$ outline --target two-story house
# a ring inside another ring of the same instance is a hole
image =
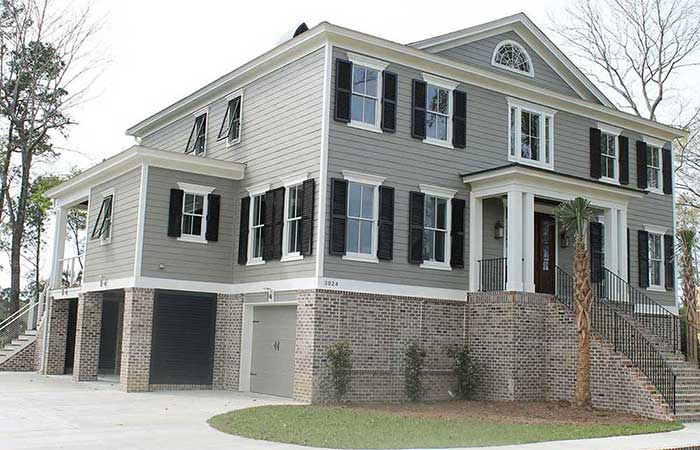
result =
[[[507,399],[564,399],[572,397],[575,334],[569,313],[559,308],[572,270],[573,238],[561,230],[553,214],[557,205],[581,195],[590,200],[597,213],[590,230],[591,276],[601,307],[616,302],[630,321],[643,314],[675,348],[677,337],[664,334],[677,313],[673,254],[674,208],[671,141],[686,132],[618,110],[524,14],[517,15],[406,45],[324,22],[296,36],[126,130],[137,143],[49,192],[58,209],[49,306],[38,337],[43,373],[72,373],[75,381],[94,380],[101,373],[116,373],[125,391],[171,388],[218,388],[269,393],[310,401],[321,400],[326,348],[341,337],[351,340],[353,351],[353,400],[397,400],[403,398],[403,352],[408,341],[420,341],[427,350],[426,384],[430,398],[447,398],[453,378],[446,347],[467,341],[482,368],[479,397]],[[647,375],[629,367],[604,340],[594,343],[596,404],[657,416],[676,399],[652,397],[643,387]],[[68,256],[65,250],[66,218],[71,207],[87,209],[88,239],[84,254]],[[625,293],[613,296],[613,283]]]

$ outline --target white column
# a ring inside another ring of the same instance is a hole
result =
[[[506,290],[511,291],[523,291],[523,245],[518,245],[523,239],[523,193],[520,191],[509,191],[507,194],[507,206],[508,210],[507,227],[508,242],[507,257],[507,279]]]
[[[50,278],[51,288],[58,288],[60,287],[62,267],[61,266],[62,262],[60,261],[64,256],[66,232],[67,210],[62,207],[57,207],[55,214],[53,249],[51,264],[51,273]]]
[[[478,291],[479,285],[479,266],[478,261],[482,259],[483,231],[483,200],[480,198],[475,198],[472,193],[470,200],[469,219],[470,217],[469,240],[469,289],[472,293]]]
[[[627,228],[627,211],[621,208],[618,212],[617,230],[618,236],[618,270],[617,275],[628,282],[627,278],[628,270],[628,261],[627,257],[628,253]]]
[[[611,208],[606,210],[604,214],[605,226],[604,230],[605,248],[605,267],[609,270],[616,274],[619,274],[618,257],[619,252],[618,247],[619,234],[618,225],[618,210],[615,208]]]
[[[535,202],[534,193],[524,193],[523,216],[523,277],[524,291],[529,292],[535,292],[534,273],[535,236],[534,226]]]

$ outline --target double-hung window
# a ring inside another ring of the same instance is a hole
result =
[[[389,65],[385,62],[352,53],[348,53],[348,59],[352,64],[351,110],[351,115],[349,125],[355,127],[366,129],[372,131],[381,132],[381,106],[382,84],[382,72]]]
[[[249,264],[259,263],[263,261],[263,244],[264,222],[265,200],[265,193],[251,196],[250,234]]]
[[[664,284],[664,275],[663,270],[664,266],[663,261],[663,234],[649,233],[648,236],[648,253],[649,275],[649,286],[656,288],[663,288]]]
[[[421,75],[426,83],[426,96],[425,115],[426,125],[424,142],[430,143],[452,148],[452,136],[453,130],[452,117],[453,113],[452,96],[453,90],[457,87],[458,83],[426,74]]]
[[[242,93],[238,92],[227,97],[228,103],[218,135],[217,139],[222,140],[226,139],[228,145],[232,145],[240,142],[241,133],[242,103]]]
[[[303,202],[303,182],[308,179],[308,174],[302,174],[283,179],[285,190],[284,219],[282,245],[282,261],[290,261],[304,258],[301,254],[302,234]]]
[[[661,191],[663,187],[663,183],[661,165],[661,148],[655,145],[647,144],[646,148],[647,170],[647,186],[649,190],[656,191]]]
[[[420,185],[421,191],[424,195],[423,219],[423,263],[421,267],[436,269],[451,270],[450,261],[451,201],[456,192],[452,190],[426,185]]]
[[[110,192],[104,194],[98,215],[91,234],[91,239],[100,239],[102,243],[109,243],[111,240],[112,222],[113,214],[114,192]]]
[[[508,97],[509,115],[509,160],[551,169],[553,168],[553,128],[555,111],[533,104]]]
[[[185,153],[191,153],[200,156],[205,155],[206,151],[206,144],[207,122],[208,115],[207,111],[201,111],[194,114],[195,118],[188,140],[185,151]]]
[[[178,187],[183,191],[182,204],[181,234],[178,239],[185,241],[206,243],[206,237],[208,201],[208,195],[214,191],[213,187],[200,186],[182,182],[178,182]]]
[[[344,178],[348,181],[347,194],[346,249],[344,259],[378,262],[377,254],[378,230],[379,187],[382,183],[384,178],[347,171],[343,171]]]

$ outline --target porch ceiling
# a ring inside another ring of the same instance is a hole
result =
[[[566,201],[579,196],[588,198],[594,205],[602,207],[618,206],[622,204],[626,205],[630,200],[642,198],[647,192],[630,187],[618,185],[571,175],[563,174],[544,169],[516,163],[506,165],[494,168],[461,175],[464,183],[470,186],[473,194],[478,198],[494,196],[516,190],[533,193],[538,197],[559,201]]]

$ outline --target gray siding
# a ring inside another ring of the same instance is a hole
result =
[[[341,177],[344,169],[379,175],[386,177],[385,185],[395,187],[394,260],[372,264],[342,260],[339,256],[325,256],[324,276],[409,285],[461,289],[468,289],[468,269],[456,269],[448,272],[424,269],[408,263],[408,192],[418,190],[422,183],[458,190],[457,197],[468,199],[468,190],[461,182],[460,174],[501,166],[508,163],[507,150],[507,101],[505,95],[470,85],[461,85],[460,89],[467,91],[467,149],[448,149],[424,143],[411,137],[410,131],[411,79],[420,79],[421,75],[417,70],[391,63],[387,69],[398,74],[397,132],[379,134],[353,128],[334,120],[331,110],[328,164],[329,178]],[[596,124],[593,120],[559,110],[554,119],[554,166],[557,173],[588,177],[590,172],[589,149],[589,129]],[[668,195],[650,194],[629,204],[628,225],[634,230],[642,228],[644,224],[662,225],[671,229],[673,224],[672,197]],[[484,257],[502,256],[501,243],[493,238],[493,225],[500,216],[498,206],[488,201],[484,211]],[[632,133],[623,132],[630,140],[630,186],[636,186],[636,164],[635,143],[639,136]],[[633,285],[637,286],[636,259],[636,236],[632,235],[630,244]],[[648,293],[651,297],[669,304],[673,302],[673,293]],[[572,257],[567,249],[559,253],[563,266],[568,266],[562,259]],[[336,48],[333,57],[345,57],[345,51]],[[467,235],[465,241],[468,246],[469,239]]]
[[[154,167],[150,167],[148,173],[142,266],[141,275],[148,277],[210,282],[229,283],[233,282],[233,259],[234,251],[233,224],[235,220],[233,214],[233,206],[235,199],[235,181]],[[170,189],[178,189],[178,182],[215,187],[213,193],[221,195],[219,231],[218,241],[205,244],[181,241],[167,235]]]
[[[537,86],[575,97],[580,97],[540,56],[520,38],[516,32],[510,31],[439,52],[440,55],[495,72],[537,85]],[[526,75],[522,75],[491,65],[492,57],[497,44],[504,40],[511,40],[517,42],[524,47],[532,60],[534,71],[534,78]]]
[[[133,276],[138,217],[141,169],[137,168],[91,189],[88,211],[88,239],[87,244],[84,280],[88,282],[93,281],[98,281],[103,277],[113,279]],[[99,239],[91,241],[89,238],[98,216],[102,201],[102,194],[110,189],[114,190],[113,220],[110,243],[102,244]]]
[[[227,103],[224,97],[209,105],[207,140],[207,157],[246,164],[245,179],[235,184],[228,199],[224,199],[234,220],[230,232],[232,236],[231,251],[227,261],[228,279],[239,283],[285,279],[311,276],[315,275],[315,244],[314,256],[288,262],[270,261],[263,265],[246,267],[235,264],[237,257],[240,209],[240,199],[248,195],[246,188],[269,183],[273,189],[282,185],[281,178],[301,173],[308,173],[310,178],[316,179],[316,195],[319,190],[318,184],[320,161],[324,55],[323,49],[319,49],[243,88],[242,130],[241,142],[232,146],[227,146],[225,141],[216,141]],[[183,153],[193,122],[193,116],[186,116],[142,139],[143,145]],[[207,278],[208,274],[199,274],[195,268],[191,274]],[[190,254],[184,253],[180,259],[185,259]],[[314,226],[314,241],[317,228],[317,222]],[[144,261],[149,257],[145,250]],[[187,277],[185,273],[176,276]]]

